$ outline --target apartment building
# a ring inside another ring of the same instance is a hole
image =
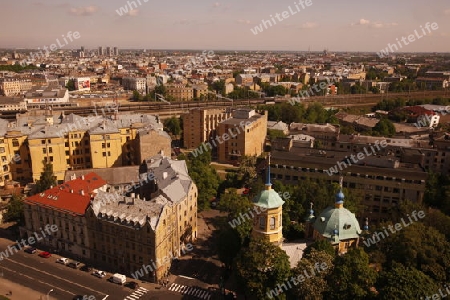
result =
[[[233,116],[231,110],[217,109],[191,109],[188,114],[182,115],[183,123],[183,128],[184,146],[190,149],[198,147],[201,143],[206,142],[213,138],[217,135],[216,130],[219,123]]]
[[[311,136],[317,141],[320,141],[322,147],[326,147],[330,145],[334,146],[336,141],[339,139],[340,129],[339,125],[335,125],[327,123],[325,124],[317,124],[295,123],[291,123],[289,126],[290,133],[294,135],[299,134],[303,134]]]
[[[279,180],[286,184],[299,184],[307,178],[314,179],[324,179],[327,183],[339,182],[339,176],[344,175],[344,187],[349,188],[358,197],[362,200],[363,210],[356,215],[361,223],[367,216],[372,225],[388,219],[390,209],[402,200],[408,200],[421,203],[424,195],[427,172],[417,164],[400,163],[399,159],[392,154],[386,155],[377,152],[378,156],[372,156],[353,164],[346,163],[346,158],[354,152],[325,150],[292,147],[289,151],[272,151],[271,171],[273,180]],[[330,168],[336,168],[334,173]]]
[[[146,92],[147,82],[147,78],[129,77],[125,77],[123,78],[122,79],[122,86],[127,90],[134,90],[143,93],[141,92]]]
[[[92,197],[100,191],[106,189],[106,182],[95,173],[91,172],[78,178],[73,178],[69,181],[38,194],[29,197],[24,200],[24,206],[25,226],[20,228],[20,234],[22,238],[34,237],[34,233],[40,233],[42,229],[49,225],[56,225],[58,230],[52,234],[36,242],[52,250],[57,250],[70,255],[74,258],[82,260],[89,260],[91,256],[91,248],[88,233],[87,221],[85,217],[85,212],[90,203]]]
[[[202,99],[202,100],[207,98],[208,90],[208,85],[206,84],[195,84],[197,85],[193,85],[193,93],[195,94],[192,96],[196,99]]]
[[[146,185],[141,185],[140,194],[131,193],[129,197],[124,197],[117,201],[111,201],[108,197],[108,193],[99,193],[95,198],[87,211],[87,215],[90,238],[93,242],[93,254],[92,259],[119,272],[129,274],[141,269],[145,265],[153,266],[152,270],[144,275],[142,279],[156,282],[168,274],[172,257],[179,257],[187,244],[195,241],[197,237],[197,188],[188,175],[185,161],[177,161],[161,156],[155,156],[145,162],[147,170],[140,173],[141,178],[155,178]]]
[[[68,171],[65,178],[71,178],[63,184],[26,199],[25,206],[26,225],[21,230],[21,237],[30,236],[40,228],[45,228],[46,224],[57,225],[60,230],[46,240],[40,242],[44,245],[60,251],[69,257],[79,259],[111,272],[118,272],[130,275],[146,266],[146,274],[140,279],[155,282],[168,275],[171,264],[171,258],[178,257],[190,249],[187,245],[194,242],[197,237],[197,200],[198,192],[196,186],[189,177],[185,161],[178,161],[158,155],[144,161],[141,166],[119,167],[113,172],[103,169],[102,173],[106,174],[112,181],[106,181],[97,174],[88,170]]]
[[[252,109],[236,109],[233,113],[231,118],[228,119],[219,123],[216,136],[218,156],[219,162],[228,163],[238,160],[242,156],[259,156],[264,150],[264,145],[267,132],[267,111],[262,114],[256,113],[256,111]]]
[[[167,97],[170,97],[176,101],[189,101],[193,99],[194,97],[194,91],[193,87],[191,87],[181,84],[169,84],[167,85],[166,86],[166,93]]]
[[[112,119],[101,116],[82,117],[75,115],[53,115],[48,113],[44,116],[20,115],[14,124],[0,123],[3,134],[4,147],[0,146],[0,152],[7,157],[20,156],[20,160],[3,168],[7,172],[2,177],[25,182],[38,180],[43,169],[43,159],[52,163],[54,173],[58,181],[62,181],[66,170],[93,168],[106,168],[130,165],[138,165],[142,162],[142,158],[161,153],[170,153],[171,139],[169,135],[163,131],[162,125],[156,117],[149,115],[117,115]],[[154,137],[151,147],[144,147],[149,143],[149,137]]]
[[[22,97],[15,97],[17,98],[11,97],[12,98],[6,97],[1,97],[0,100],[0,111],[3,112],[20,112],[27,111],[27,104]]]
[[[0,78],[0,94],[4,95],[5,96],[17,96],[24,92],[29,91],[32,87],[32,81],[29,79],[6,78],[5,78]]]

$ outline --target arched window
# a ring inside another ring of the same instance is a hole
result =
[[[270,220],[270,229],[273,230],[275,229],[275,217],[271,217]]]

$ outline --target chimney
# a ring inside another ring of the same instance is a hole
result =
[[[85,178],[83,174],[81,177],[81,180],[84,180]]]
[[[80,193],[83,197],[85,194],[84,190],[81,190]]]
[[[131,199],[132,197],[134,201],[135,195],[135,193],[131,193],[130,195]]]
[[[163,172],[163,179],[166,179],[168,175],[168,173],[167,172]]]
[[[74,192],[72,188],[70,191],[70,193],[73,193]]]

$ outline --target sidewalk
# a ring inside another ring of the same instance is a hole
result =
[[[38,292],[5,279],[0,277],[0,294],[5,296],[12,300],[25,300],[23,299],[32,300],[46,300],[46,295],[42,294]],[[49,300],[56,300],[55,298],[51,297],[51,293],[50,295]],[[12,291],[12,296],[8,295],[9,291]]]

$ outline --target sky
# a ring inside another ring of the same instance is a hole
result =
[[[62,38],[70,32],[79,32],[79,37],[61,48],[76,49],[83,46],[89,49],[108,46],[129,49],[184,49],[207,50],[263,50],[318,51],[353,51],[376,52],[417,31],[421,38],[401,45],[404,52],[450,52],[450,0],[419,1],[415,0],[380,0],[376,1],[360,0],[310,0],[302,6],[299,2],[304,0],[194,0],[187,1],[173,0],[156,1],[152,0],[81,0],[73,1],[43,0],[0,0],[0,48],[35,48],[49,46],[59,40],[61,44],[65,44]],[[427,22],[436,24],[434,28],[424,34],[422,30]],[[260,31],[254,34],[255,26],[262,26]],[[266,20],[266,28],[261,23]]]

